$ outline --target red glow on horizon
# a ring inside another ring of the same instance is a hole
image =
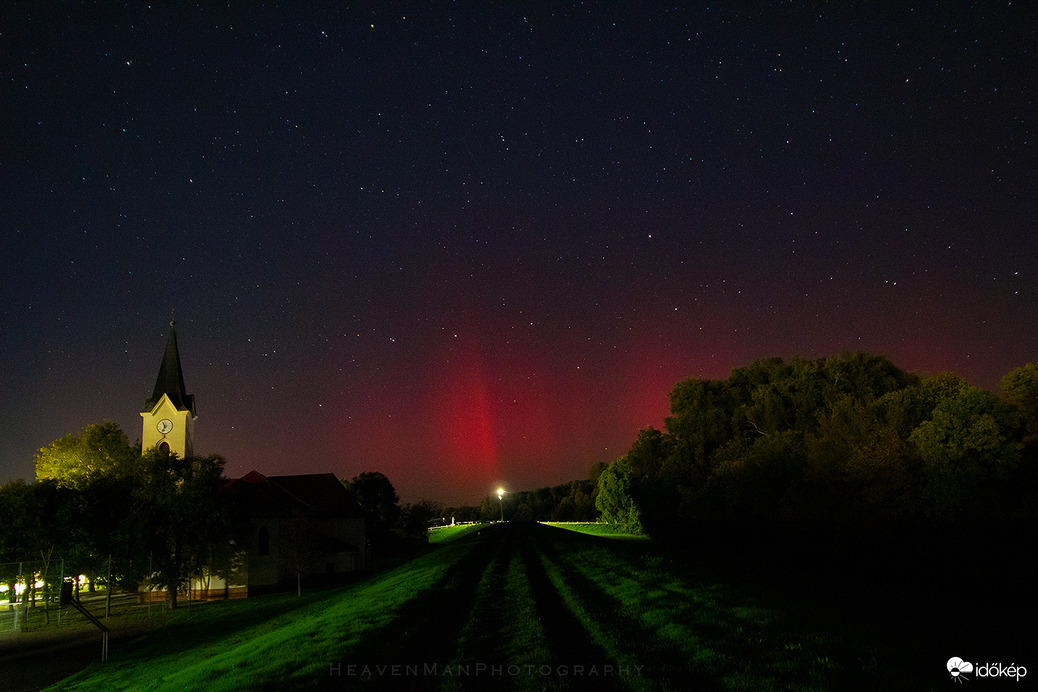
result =
[[[475,348],[469,347],[458,351],[454,357],[444,361],[433,381],[430,395],[432,399],[431,408],[434,412],[434,435],[438,452],[446,466],[445,471],[451,475],[473,480],[497,477],[498,457],[497,429],[489,381],[482,354]]]

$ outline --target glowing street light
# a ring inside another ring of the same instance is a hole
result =
[[[503,494],[505,494],[505,490],[499,487],[497,490],[497,493],[501,510],[501,520],[503,523]]]

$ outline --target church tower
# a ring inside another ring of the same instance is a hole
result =
[[[147,400],[141,413],[143,420],[142,449],[146,450],[157,446],[182,458],[193,456],[193,425],[196,418],[194,396],[186,393],[175,330],[175,322],[171,321],[167,343],[152,396]]]

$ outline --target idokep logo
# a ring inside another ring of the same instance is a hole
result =
[[[976,678],[1007,678],[1014,679],[1018,682],[1028,673],[1025,666],[1016,666],[1014,662],[1007,666],[1000,663],[973,664],[965,661],[958,657],[952,657],[948,661],[946,666],[952,680],[956,682],[961,682],[969,679],[967,674],[974,673]]]
[[[953,681],[957,682],[961,682],[968,679],[967,674],[973,672],[974,668],[972,664],[963,660],[958,657],[951,657],[947,663],[947,668]]]

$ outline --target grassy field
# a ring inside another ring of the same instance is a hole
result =
[[[435,586],[444,587],[453,571],[463,569],[470,554],[479,552],[484,540],[474,532],[469,537],[450,542],[384,574],[345,588],[306,594],[301,599],[289,594],[209,604],[179,611],[165,626],[149,635],[130,651],[113,651],[107,664],[97,664],[52,688],[64,690],[171,689],[205,689],[210,690],[315,688],[328,681],[330,668],[348,653],[372,645],[385,646],[377,633],[407,619],[404,607]]]
[[[612,524],[592,522],[544,522],[546,525],[586,534],[590,535],[601,536],[625,540],[644,541],[648,540],[648,536],[636,536],[625,533],[617,529],[616,525]]]
[[[61,690],[176,689],[378,689],[655,690],[704,689],[761,690],[934,689],[947,682],[941,674],[905,669],[902,657],[876,633],[790,607],[790,603],[704,576],[704,572],[656,553],[648,541],[618,541],[538,524],[494,524],[440,529],[428,550],[403,565],[349,586],[302,596],[284,595],[210,604],[179,613],[128,649],[113,651],[108,664],[96,664],[54,687]]]
[[[448,542],[454,540],[470,533],[477,532],[489,524],[462,524],[431,528],[428,533],[430,543],[435,544]]]

